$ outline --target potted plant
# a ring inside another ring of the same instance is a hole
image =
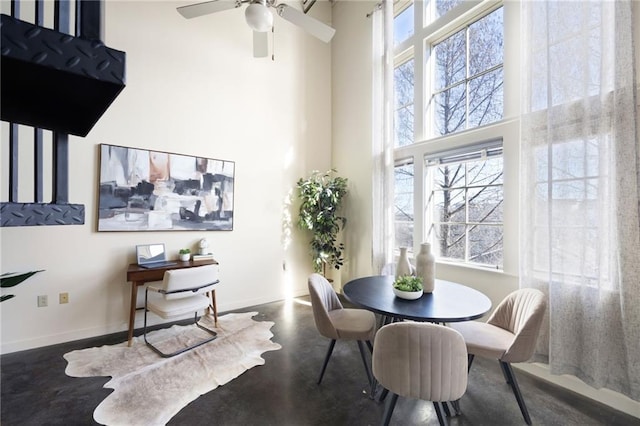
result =
[[[407,275],[402,275],[395,280],[393,284],[393,291],[396,296],[404,299],[413,300],[420,298],[423,294],[423,285],[422,278],[417,276]]]
[[[179,250],[179,256],[181,261],[189,261],[190,259],[190,249],[186,248],[184,248]]]
[[[343,264],[343,256],[344,244],[337,241],[338,234],[346,224],[346,218],[338,214],[343,199],[347,192],[347,179],[334,175],[338,172],[334,168],[324,173],[313,171],[307,179],[298,179],[297,188],[301,203],[299,211],[298,225],[301,229],[311,231],[312,235],[310,245],[314,271],[321,272],[326,276],[326,268],[327,264],[338,270]]]

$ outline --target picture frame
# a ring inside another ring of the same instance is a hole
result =
[[[231,161],[107,144],[100,144],[100,163],[97,231],[102,232],[127,231],[233,231],[235,162]]]

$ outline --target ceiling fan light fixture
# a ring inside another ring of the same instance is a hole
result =
[[[256,32],[266,32],[270,30],[273,25],[273,16],[266,4],[260,1],[250,3],[245,10],[245,16],[247,24]]]

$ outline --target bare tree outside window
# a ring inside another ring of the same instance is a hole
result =
[[[436,18],[442,16],[455,7],[463,2],[463,0],[435,0]]]
[[[446,165],[432,166],[433,184],[432,198],[433,229],[437,242],[438,255],[443,258],[498,267],[501,267],[503,258],[503,162],[501,156],[491,158]]]
[[[394,117],[395,147],[410,145],[414,142],[414,60],[412,59],[394,68],[394,108],[395,112]]]
[[[435,58],[435,67],[433,105],[435,109],[434,120],[434,132],[439,135],[444,135],[494,122],[503,118],[503,10],[500,8],[452,35],[434,46],[432,54]]]

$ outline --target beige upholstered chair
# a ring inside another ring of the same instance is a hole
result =
[[[373,313],[362,309],[352,309],[344,308],[329,282],[321,275],[313,273],[308,279],[308,285],[315,323],[318,330],[321,335],[331,340],[317,384],[320,384],[337,340],[357,340],[358,346],[370,386],[373,383],[370,370],[365,355],[364,342],[372,352],[371,342],[374,338],[376,327],[376,321]]]
[[[145,291],[144,336],[145,343],[157,353],[163,357],[171,357],[192,349],[215,339],[218,333],[205,327],[198,323],[198,313],[208,308],[211,300],[208,293],[213,291],[215,286],[218,282],[218,265],[208,265],[198,267],[169,270],[164,273],[163,281],[160,286],[148,286]],[[174,317],[183,316],[189,313],[194,313],[194,323],[201,329],[208,332],[211,336],[194,344],[170,353],[163,352],[147,340],[147,314],[148,310],[165,319]]]
[[[486,323],[472,321],[470,322],[454,323],[450,326],[460,332],[465,340],[469,357],[468,367],[470,370],[474,355],[498,360],[506,380],[512,389],[526,423],[530,425],[531,420],[511,365],[514,362],[524,362],[530,359],[533,354],[547,304],[545,295],[541,291],[527,288],[514,291],[501,302]]]
[[[464,340],[458,332],[445,326],[427,323],[407,322],[399,322],[387,325],[381,328],[376,335],[373,354],[373,373],[378,382],[392,394],[387,396],[383,418],[383,424],[388,425],[392,415],[398,396],[420,399],[433,402],[440,424],[445,426],[447,422],[443,409],[442,402],[459,400],[466,390],[467,384],[467,353]]]

